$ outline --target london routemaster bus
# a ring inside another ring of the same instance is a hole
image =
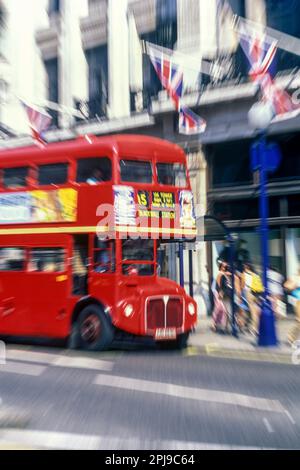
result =
[[[110,346],[116,334],[121,333],[148,337],[177,347],[185,346],[187,339],[197,320],[197,307],[193,299],[175,282],[159,276],[157,249],[162,240],[169,242],[188,240],[195,236],[195,221],[192,196],[184,151],[177,146],[159,139],[132,135],[122,135],[101,138],[85,136],[72,141],[50,144],[43,149],[36,146],[0,151],[0,337],[58,338],[68,339],[70,347],[91,350],[104,350]]]

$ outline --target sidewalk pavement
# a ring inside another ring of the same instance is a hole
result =
[[[276,330],[279,343],[277,347],[261,347],[257,346],[257,338],[248,333],[243,334],[239,333],[239,339],[232,337],[234,336],[214,332],[210,329],[211,323],[211,318],[199,318],[198,325],[195,333],[190,336],[189,342],[189,346],[186,352],[187,355],[191,355],[204,354],[210,356],[238,359],[273,362],[292,364],[292,356],[293,350],[287,341],[287,335],[295,320],[294,315],[285,319],[281,319],[276,322]]]

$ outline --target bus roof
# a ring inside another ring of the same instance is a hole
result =
[[[155,153],[168,161],[182,161],[185,157],[183,150],[176,144],[157,138],[149,136],[129,134],[123,134],[121,135],[116,135],[100,137],[92,136],[81,136],[73,140],[46,144],[44,148],[36,145],[0,150],[0,165],[23,163],[27,158],[31,162],[40,162],[47,159],[64,157],[68,158],[84,156],[93,156],[93,152],[101,152],[115,149],[120,154],[127,155],[151,156]]]

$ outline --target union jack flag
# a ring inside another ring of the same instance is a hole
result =
[[[23,105],[27,115],[33,139],[38,143],[44,144],[45,142],[42,136],[44,132],[48,129],[51,123],[52,119],[50,115],[44,111],[41,111],[34,107],[29,105],[21,100],[22,105]]]
[[[183,73],[179,65],[172,61],[172,55],[167,53],[164,48],[147,43],[146,44],[146,51],[148,54],[156,72],[163,86],[172,100],[179,114],[179,132],[186,134],[194,134],[204,132],[206,127],[206,122],[186,107],[181,106],[181,101],[183,90]]]
[[[294,103],[291,96],[284,90],[277,86],[268,73],[266,76],[262,78],[261,83],[262,101],[270,103],[273,109],[274,117],[273,121],[276,121],[285,119],[289,119],[296,116],[300,113],[300,109],[299,105]]]
[[[168,94],[173,101],[175,105],[178,112],[180,111],[180,100],[182,96],[183,88],[183,73],[179,68],[178,64],[172,63],[172,57],[164,52],[163,49],[158,47],[147,44],[147,48],[150,59],[159,78],[164,88],[167,90]]]
[[[182,134],[188,135],[201,133],[205,131],[207,123],[204,119],[194,113],[193,111],[186,107],[182,107],[179,116],[179,132]]]
[[[259,85],[262,96],[262,101],[270,104],[273,110],[274,117],[272,122],[287,119],[294,117],[300,113],[300,107],[293,103],[292,97],[284,90],[279,87],[274,80],[276,69],[274,62],[277,50],[277,40],[269,38],[264,34],[259,35],[258,31],[248,31],[245,25],[241,24],[239,28],[240,44],[247,57],[251,67],[249,75],[252,80]]]
[[[240,42],[242,48],[249,62],[250,66],[249,76],[255,81],[260,79],[268,73],[273,74],[272,65],[273,65],[277,50],[277,41],[267,37],[264,33],[260,37],[256,31],[248,31],[244,26],[240,26],[239,30]]]

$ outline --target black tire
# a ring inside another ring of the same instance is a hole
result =
[[[76,346],[82,349],[90,351],[102,351],[108,349],[112,342],[114,337],[114,330],[109,318],[108,318],[100,307],[96,305],[89,305],[83,309],[79,316],[77,321],[74,325],[75,332],[71,333],[71,339],[73,333],[73,340]]]
[[[188,344],[189,332],[182,334],[178,336],[176,340],[170,341],[158,341],[156,342],[157,346],[160,350],[181,350],[186,349]]]

